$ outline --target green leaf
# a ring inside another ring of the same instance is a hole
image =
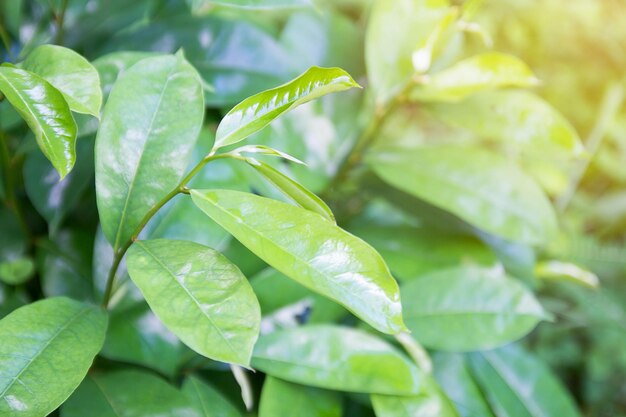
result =
[[[532,178],[527,175],[503,157],[489,151],[474,147],[449,145],[447,146],[425,147],[412,150],[387,151],[369,155],[369,163],[377,174],[386,182],[404,191],[452,213],[476,227],[508,239],[536,245],[544,244],[555,235],[557,227],[556,216],[549,200]]]
[[[442,353],[437,353],[433,356],[434,370],[434,375],[437,381],[444,390],[454,404],[461,417],[495,417],[470,371],[469,366],[464,355],[460,354]]]
[[[546,318],[546,313],[531,292],[518,281],[504,275],[502,271],[473,267],[466,267],[439,271],[409,282],[401,288],[406,322],[414,337],[425,346],[433,349],[451,351],[469,351],[493,348],[521,338],[532,330],[540,320]]]
[[[323,200],[317,196],[300,184],[267,164],[252,158],[245,158],[245,161],[251,166],[260,174],[273,184],[289,198],[299,206],[316,213],[334,223],[336,222],[333,214],[329,207],[325,204]]]
[[[346,72],[339,68],[328,68],[313,67],[293,80],[280,86],[257,94],[246,99],[237,105],[226,114],[218,126],[214,148],[218,148],[239,142],[267,125],[282,114],[300,105],[330,93],[341,91],[360,86]]]
[[[459,101],[477,92],[503,87],[528,87],[537,85],[538,81],[528,66],[519,58],[506,54],[494,52],[488,52],[465,59],[444,70],[429,76],[422,77],[420,84],[410,93],[410,99],[420,101],[432,101],[436,102]]]
[[[40,152],[32,152],[27,155],[23,171],[25,190],[31,202],[39,214],[46,219],[49,225],[49,235],[54,235],[63,221],[69,213],[78,203],[85,190],[93,184],[93,142],[91,137],[78,140],[76,147],[77,161],[72,171],[62,181],[53,166],[48,163]]]
[[[127,259],[128,271],[135,284],[139,287],[151,308],[163,323],[187,345],[197,352],[211,359],[248,366],[254,344],[258,336],[260,323],[260,308],[250,285],[238,268],[215,250],[192,242],[158,239],[135,242],[128,252]]]
[[[85,58],[70,49],[55,45],[41,45],[31,51],[21,65],[23,69],[36,74],[47,81],[62,93],[71,110],[80,113],[89,114],[99,118],[102,101],[102,94],[98,72]]]
[[[275,377],[296,383],[328,389],[352,392],[404,395],[418,394],[422,392],[423,376],[416,366],[384,340],[363,331],[345,327],[326,325],[313,325],[275,332],[261,337],[255,347],[252,363],[253,367]]]
[[[218,391],[207,383],[192,375],[187,378],[183,384],[182,391],[192,403],[201,417],[241,417],[242,414]]]
[[[131,307],[116,309],[111,312],[106,340],[100,354],[109,359],[141,365],[158,371],[165,375],[173,377],[181,364],[186,350],[178,338],[165,327],[153,313],[145,302],[138,302]]]
[[[576,417],[580,416],[573,400],[570,395],[545,364],[517,346],[512,345],[501,349],[479,353],[474,353],[470,355],[471,370],[477,379],[493,409],[497,411],[497,416],[510,417]]]
[[[412,55],[415,50],[426,43],[427,38],[436,28],[440,21],[444,20],[450,11],[445,1],[413,0],[397,0],[393,1],[377,0],[373,6],[367,28],[365,45],[367,70],[372,88],[378,101],[385,102],[402,90],[406,84],[416,72],[412,60]]]
[[[246,193],[226,190],[192,190],[191,195],[194,202],[199,208],[258,256],[274,268],[311,289],[343,305],[359,317],[380,331],[388,333],[397,333],[405,329],[403,322],[397,284],[390,274],[386,265],[378,253],[363,241],[346,232],[316,213],[284,203]]]
[[[49,414],[65,401],[82,381],[104,341],[107,323],[107,316],[100,308],[64,298],[51,298],[22,307],[0,320],[0,410],[0,414],[8,416],[41,417]]]
[[[201,15],[211,10],[213,6],[223,6],[246,9],[259,10],[290,9],[307,7],[311,6],[311,0],[187,0],[193,13]]]
[[[377,417],[458,417],[459,415],[454,406],[434,380],[429,376],[424,378],[424,384],[423,393],[417,396],[401,396],[375,395],[371,395],[372,404]]]
[[[566,150],[574,154],[579,154],[585,150],[577,133],[570,123],[556,110],[548,103],[531,92],[511,90],[489,91],[476,94],[459,103],[433,103],[427,107],[437,117],[447,123],[467,129],[484,138],[500,140],[506,142],[514,142],[531,147],[549,147]]]
[[[124,370],[104,374],[94,373],[89,376],[63,406],[61,410],[61,417],[83,417],[87,416],[108,417],[201,417],[192,404],[181,392],[158,377],[147,372],[132,370]]]
[[[202,124],[204,109],[201,81],[196,71],[181,55],[151,57],[140,61],[122,74],[116,83],[105,106],[99,131],[96,139],[95,164],[98,207],[103,231],[115,251],[129,240],[145,215],[155,204],[176,187],[183,175]]]
[[[341,399],[336,393],[286,382],[276,378],[271,377],[267,377],[263,385],[259,407],[259,417],[293,416],[304,417],[342,417]]]
[[[69,107],[63,95],[49,83],[35,74],[17,68],[6,66],[0,66],[0,90],[26,122],[35,135],[37,143],[44,154],[52,163],[63,179],[71,170],[75,162],[75,144],[77,128]]]

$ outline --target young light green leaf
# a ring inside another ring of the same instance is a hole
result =
[[[24,283],[30,279],[34,275],[35,267],[33,260],[29,257],[19,257],[21,258],[14,259],[10,261],[0,262],[0,281],[10,285],[19,285]]]
[[[435,381],[429,376],[424,378],[423,390],[421,394],[416,396],[407,396],[371,395],[372,404],[377,417],[460,417],[454,406]]]
[[[240,155],[243,153],[248,153],[264,155],[271,156],[275,156],[301,165],[305,165],[304,162],[286,153],[276,149],[263,145],[245,145],[234,150],[228,153],[235,155]]]
[[[343,305],[359,317],[380,331],[393,334],[404,330],[398,286],[380,255],[366,243],[341,229],[318,214],[289,204],[241,192],[225,190],[191,190],[191,196],[197,206],[250,250],[274,268],[311,289]]]
[[[434,376],[439,384],[453,403],[461,417],[495,417],[470,371],[465,355],[461,354],[443,353],[439,352],[433,355],[434,369]]]
[[[259,407],[259,417],[293,416],[304,417],[342,417],[341,399],[337,393],[290,383],[273,377],[267,377],[263,385]]]
[[[538,263],[535,268],[535,274],[538,278],[546,280],[568,280],[588,287],[595,288],[599,287],[599,279],[596,274],[577,265],[572,263],[571,263],[552,260]]]
[[[534,180],[503,157],[489,151],[474,147],[450,145],[374,153],[369,154],[369,163],[377,174],[388,183],[404,191],[452,213],[476,227],[508,239],[536,245],[545,244],[556,232],[557,227],[556,216],[549,200]]]
[[[547,315],[532,293],[516,280],[505,276],[502,272],[476,267],[460,267],[436,272],[412,281],[402,287],[402,297],[407,325],[416,339],[427,347],[439,350],[454,351],[468,351],[490,349],[518,339],[530,332]]]
[[[75,146],[77,127],[66,100],[60,92],[44,79],[30,72],[7,66],[0,66],[0,90],[26,122],[35,135],[37,143],[44,154],[52,163],[62,179],[71,171],[75,162]]]
[[[211,359],[248,366],[254,344],[258,336],[261,317],[258,302],[247,280],[236,266],[215,250],[192,242],[158,239],[145,241],[136,241],[128,251],[127,264],[131,278],[142,292],[151,308],[163,323],[187,345],[197,352]]]
[[[214,148],[218,148],[239,142],[267,125],[282,114],[300,105],[332,92],[342,91],[359,86],[346,72],[339,68],[328,68],[313,67],[293,80],[283,85],[257,94],[244,100],[227,113],[218,126]]]
[[[0,415],[7,416],[41,417],[49,414],[65,401],[78,386],[85,376],[104,341],[107,323],[107,315],[98,307],[59,297],[36,302],[20,308],[7,316],[0,321],[0,408]]]
[[[355,392],[394,395],[409,395],[422,393],[424,375],[406,357],[385,341],[363,331],[345,327],[326,325],[312,325],[272,333],[261,337],[255,347],[252,364],[256,368],[272,376],[292,382],[328,389]]]
[[[206,13],[211,10],[214,6],[223,6],[235,8],[257,10],[265,10],[288,9],[302,8],[311,6],[311,0],[187,0],[191,7],[192,12],[197,15],[201,15]]]
[[[528,91],[505,90],[503,91],[489,91],[478,93],[459,103],[433,103],[427,107],[437,117],[445,122],[471,131],[485,138],[516,142],[522,145],[537,146],[544,146],[549,145],[558,149],[564,149],[575,155],[582,153],[584,148],[577,133],[570,123],[555,109],[541,98]]]
[[[323,200],[297,182],[282,173],[266,163],[249,158],[245,158],[245,161],[251,166],[260,174],[273,184],[285,195],[302,208],[309,210],[318,214],[332,222],[335,223],[335,219],[333,214],[329,207],[325,204]]]
[[[459,101],[476,92],[503,87],[528,87],[536,85],[538,81],[528,66],[520,59],[511,55],[494,52],[488,52],[463,60],[444,70],[424,78],[422,83],[409,93],[412,100],[423,101],[445,102],[450,101]]]
[[[61,417],[83,417],[87,416],[102,417],[146,417],[150,416],[169,417],[203,417],[193,406],[190,400],[181,392],[158,377],[151,373],[135,370],[124,370],[104,374],[93,373],[88,376],[76,391],[61,408]]]
[[[42,45],[31,51],[21,65],[23,69],[36,74],[50,83],[62,93],[71,110],[80,113],[89,114],[99,118],[102,101],[102,93],[98,71],[82,56],[70,49],[55,45]]]
[[[100,354],[107,359],[141,365],[157,371],[167,376],[173,377],[184,359],[185,354],[189,352],[179,339],[162,324],[145,302],[140,301],[129,307],[114,309],[110,314],[109,324],[105,343]]]
[[[193,67],[180,56],[167,55],[143,59],[122,74],[116,83],[105,106],[99,131],[96,140],[95,162],[97,202],[103,231],[115,251],[129,239],[147,212],[176,186],[184,173],[200,130],[204,114],[203,93],[199,76]]]
[[[499,415],[510,417],[580,417],[573,400],[567,391],[544,363],[514,344],[497,350],[470,354],[470,365],[473,373],[491,405],[492,409],[497,410]]]
[[[192,375],[187,378],[183,384],[182,391],[195,407],[201,417],[241,417],[239,410],[217,390],[197,377]]]

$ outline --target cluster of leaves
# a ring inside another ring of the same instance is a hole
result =
[[[0,2],[0,36],[4,46],[0,77],[0,394],[0,416],[260,416],[490,417],[619,415],[619,384],[613,391],[579,387],[585,364],[624,345],[623,306],[609,294],[620,282],[610,277],[608,290],[597,290],[596,265],[575,254],[581,236],[603,251],[614,234],[589,236],[586,226],[613,224],[588,205],[596,190],[582,179],[602,138],[611,136],[619,147],[620,80],[608,84],[597,122],[579,119],[553,99],[539,96],[541,82],[524,60],[502,51],[513,50],[541,69],[542,62],[518,44],[509,45],[503,9],[472,0],[456,4],[446,0],[309,1],[305,0],[68,0],[44,2],[19,0]],[[596,358],[587,359],[571,327],[584,326]],[[588,375],[607,379],[624,377],[619,368]],[[618,277],[623,268],[597,268],[601,276]],[[581,373],[562,379],[548,365]],[[607,161],[598,167],[607,176],[614,172]],[[608,331],[590,331],[599,323],[608,323]],[[576,131],[591,132],[584,145]]]

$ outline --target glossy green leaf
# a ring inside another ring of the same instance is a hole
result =
[[[7,316],[0,321],[0,410],[0,414],[8,416],[41,417],[49,414],[65,401],[82,381],[104,341],[107,323],[106,314],[98,307],[85,304],[65,298],[50,298],[20,308]]]
[[[481,353],[474,353],[470,355],[471,369],[492,407],[499,417],[576,417],[581,416],[572,398],[545,364],[519,347],[512,345],[505,348]]]
[[[423,375],[406,357],[382,339],[360,330],[344,327],[325,325],[312,325],[272,333],[261,337],[255,348],[252,366],[272,376],[292,382],[329,389],[353,392],[405,395],[418,394],[422,392]]]
[[[529,91],[506,90],[504,91],[489,91],[476,94],[459,103],[442,103],[432,104],[427,107],[439,118],[445,122],[469,130],[482,137],[516,143],[529,146],[550,146],[565,149],[575,154],[579,154],[584,150],[577,133],[570,123],[556,110],[549,104]]]
[[[454,406],[434,380],[429,376],[424,378],[424,386],[423,391],[420,395],[414,396],[402,396],[372,395],[371,398],[373,407],[377,417],[460,417]]]
[[[388,183],[404,191],[452,213],[476,227],[508,239],[536,245],[544,244],[555,235],[557,227],[556,216],[549,200],[533,180],[504,157],[476,147],[450,145],[446,146],[427,147],[410,150],[387,151],[369,155],[369,163],[377,174]]]
[[[211,10],[213,6],[224,6],[236,8],[259,10],[290,9],[312,6],[310,0],[187,0],[194,14],[203,14]]]
[[[47,297],[60,296],[66,296],[78,300],[87,300],[93,298],[93,283],[91,279],[91,262],[93,243],[93,238],[90,234],[77,230],[62,230],[50,240],[44,239],[38,240],[37,263],[42,290]]]
[[[528,66],[520,59],[511,55],[494,52],[488,52],[465,59],[444,70],[428,76],[423,77],[422,81],[410,94],[411,99],[419,101],[459,101],[476,92],[503,87],[529,87],[539,83]]]
[[[38,212],[48,221],[50,234],[54,235],[63,221],[69,213],[77,204],[87,188],[93,184],[93,143],[92,138],[85,138],[77,141],[76,148],[77,160],[73,170],[61,182],[59,175],[40,152],[32,152],[27,155],[23,171],[26,192],[31,202]]]
[[[87,416],[106,417],[202,417],[195,409],[190,401],[184,394],[155,375],[146,372],[135,370],[124,370],[104,374],[92,373],[61,408],[61,417],[83,417]]]
[[[102,101],[102,94],[98,72],[85,58],[70,49],[55,45],[42,45],[31,51],[21,65],[23,69],[36,74],[47,81],[62,93],[71,110],[80,113],[89,114],[99,118]]]
[[[395,277],[401,280],[410,280],[430,272],[450,267],[468,264],[475,264],[487,266],[493,266],[499,261],[489,247],[483,244],[477,239],[469,236],[441,234],[434,233],[430,230],[410,227],[391,226],[385,227],[368,223],[362,226],[350,228],[350,232],[355,234],[369,243],[382,255]]]
[[[414,337],[426,347],[449,351],[470,351],[487,349],[502,345],[520,338],[530,332],[547,315],[532,293],[518,281],[504,275],[501,271],[474,267],[466,267],[439,271],[409,282],[401,288],[406,322]]]
[[[363,241],[346,232],[316,213],[284,203],[246,193],[224,190],[192,190],[191,194],[195,204],[254,253],[274,268],[311,289],[342,304],[359,317],[382,332],[397,333],[404,329],[397,285],[379,254]]]
[[[186,350],[180,340],[164,326],[144,302],[138,302],[131,307],[115,309],[110,314],[109,324],[105,343],[100,354],[109,359],[141,365],[158,371],[165,375],[174,376],[183,359],[183,355]]]
[[[215,250],[192,242],[158,239],[135,242],[128,252],[127,264],[130,276],[142,292],[151,308],[164,324],[186,344],[197,352],[212,359],[248,366],[254,344],[258,336],[260,323],[260,308],[250,285],[238,268]]]
[[[6,66],[0,66],[0,90],[25,121],[33,132],[40,148],[46,157],[50,160],[62,179],[70,172],[75,162],[75,144],[77,128],[69,107],[63,95],[49,83],[42,78],[32,73],[17,68]]]
[[[325,204],[323,200],[317,196],[300,184],[269,165],[260,161],[250,158],[244,160],[260,174],[273,184],[289,198],[299,206],[316,213],[326,218],[335,224],[335,219],[333,214],[329,207]]]
[[[180,55],[174,56],[159,56],[144,59],[123,73],[116,83],[105,106],[99,131],[96,139],[95,164],[98,207],[103,231],[115,250],[124,244],[132,235],[147,212],[176,186],[183,175],[202,124],[204,110],[201,81],[196,71]]]
[[[239,142],[267,125],[282,114],[300,105],[330,93],[341,91],[360,86],[346,72],[339,68],[328,68],[313,67],[293,80],[283,85],[257,94],[244,100],[228,112],[219,124],[214,147],[218,148]]]
[[[367,28],[365,45],[367,70],[372,88],[378,101],[385,102],[400,91],[416,72],[412,60],[412,55],[416,49],[423,45],[428,37],[438,24],[450,12],[445,1],[413,0],[397,0],[393,1],[377,0],[372,8]]]
[[[434,376],[447,395],[454,404],[458,412],[461,417],[495,417],[478,385],[470,371],[466,358],[463,354],[441,353],[437,353],[433,356],[434,372]]]
[[[341,399],[336,393],[332,392],[290,383],[273,377],[267,377],[263,385],[259,407],[259,417],[265,417],[286,416],[291,415],[301,417],[342,417]]]
[[[183,384],[182,391],[190,400],[201,417],[241,417],[239,410],[226,399],[221,393],[211,386],[194,376],[189,376]]]

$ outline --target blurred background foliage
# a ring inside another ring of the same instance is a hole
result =
[[[208,126],[202,137],[211,139],[211,128],[230,107],[247,96],[289,80],[312,65],[343,67],[366,89],[330,96],[299,108],[256,135],[253,141],[285,151],[308,163],[308,167],[276,165],[330,202],[340,224],[377,247],[401,282],[470,260],[488,266],[497,258],[511,274],[536,289],[543,304],[557,319],[542,324],[521,343],[557,373],[587,417],[626,416],[626,119],[624,96],[626,70],[626,8],[622,0],[486,0],[466,29],[449,35],[432,68],[442,67],[490,48],[515,55],[525,61],[541,82],[532,89],[562,113],[582,139],[585,149],[576,158],[547,144],[523,143],[534,135],[532,124],[523,124],[523,114],[508,132],[522,141],[496,141],[487,123],[471,124],[467,119],[494,111],[487,98],[472,105],[473,113],[453,111],[455,104],[403,104],[387,118],[367,155],[382,153],[395,148],[407,150],[425,145],[476,143],[497,149],[519,163],[539,182],[555,204],[561,231],[557,239],[540,252],[522,243],[507,242],[476,229],[440,209],[391,189],[360,165],[341,173],[344,162],[374,110],[367,82],[364,50],[369,0],[315,0],[315,7],[263,12],[215,6],[201,0],[70,0],[62,17],[63,0],[1,0],[2,60],[16,61],[41,43],[59,42],[85,55],[99,70],[106,95],[123,60],[109,53],[117,51],[176,52],[180,47],[207,83]],[[6,102],[0,103],[0,126],[18,155],[4,175],[18,177],[2,184],[25,183],[18,191],[31,234],[50,236],[36,241],[36,258],[20,257],[27,243],[13,214],[5,207],[0,215],[5,232],[0,237],[4,257],[18,260],[2,267],[4,276],[39,274],[43,295],[72,294],[84,298],[93,294],[89,278],[93,270],[96,290],[101,292],[106,268],[106,244],[97,227],[93,181],[93,145],[88,140],[79,141],[79,161],[67,183],[56,183],[55,174],[35,148],[34,140],[20,141],[30,135]],[[328,322],[344,315],[342,308],[316,297],[309,318],[297,302],[307,296],[299,287],[286,288],[276,297],[274,273],[218,227],[192,215],[180,201],[151,224],[152,236],[164,235],[195,240],[221,250],[249,276],[262,304],[266,326],[294,326],[304,315],[312,322]],[[119,296],[119,319],[112,315],[110,335],[101,356],[151,367],[168,376],[181,367],[211,369],[226,388],[236,386],[216,365],[188,363],[188,351],[169,336],[146,308],[131,301],[139,296],[130,289]],[[212,184],[283,198],[241,166],[220,160],[193,185]],[[0,286],[0,315],[5,315],[40,289]],[[510,365],[539,371],[543,365],[505,349]],[[369,415],[367,401],[354,397],[347,404],[347,415]],[[96,129],[91,119],[78,119],[82,137],[91,137]],[[440,356],[434,355],[436,375],[445,389],[446,377]],[[157,348],[157,357],[140,353],[147,337]],[[594,279],[596,274],[601,285],[591,289],[579,282]],[[478,368],[483,357],[469,355],[465,360]],[[73,257],[57,253],[57,247],[70,248]],[[511,106],[530,99],[518,95]],[[3,186],[0,196],[10,195]],[[338,173],[343,181],[333,183]]]

